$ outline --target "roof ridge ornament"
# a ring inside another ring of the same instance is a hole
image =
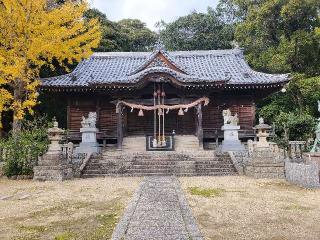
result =
[[[165,45],[161,39],[160,36],[154,45],[154,49],[150,56],[138,67],[133,71],[127,74],[127,76],[131,76],[148,68],[158,67],[160,71],[160,68],[167,68],[172,70],[178,72],[188,75],[189,74],[186,68],[170,56],[169,52],[166,50]],[[165,60],[160,56],[158,55],[162,55],[165,59]]]

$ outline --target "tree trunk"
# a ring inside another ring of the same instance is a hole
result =
[[[22,104],[23,98],[23,82],[19,80],[17,80],[14,90],[14,102],[21,102]],[[12,130],[12,134],[15,135],[19,132],[21,131],[21,119],[18,119],[16,118],[18,110],[16,109],[14,109],[13,112],[13,117]]]

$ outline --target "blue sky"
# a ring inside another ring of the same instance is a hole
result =
[[[201,12],[205,12],[208,6],[215,7],[218,1],[219,0],[91,0],[91,6],[96,8],[105,13],[110,20],[116,21],[120,20],[124,18],[137,18],[141,20],[146,23],[149,28],[155,29],[154,24],[161,20],[168,22],[172,21],[176,19],[180,16],[186,15],[194,10]]]

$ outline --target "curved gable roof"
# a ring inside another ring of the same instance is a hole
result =
[[[152,53],[148,52],[117,52],[95,53],[88,59],[81,62],[72,73],[47,79],[42,79],[42,86],[63,87],[91,86],[105,84],[133,84],[139,81],[148,74],[155,73],[167,73],[174,77],[179,81],[183,83],[207,83],[209,84],[224,81],[228,84],[239,85],[264,84],[271,84],[287,82],[289,79],[288,74],[268,74],[252,70],[244,59],[242,50],[238,49],[224,50],[196,51],[181,51],[167,52],[159,49]],[[164,58],[165,62],[158,62],[159,53]]]

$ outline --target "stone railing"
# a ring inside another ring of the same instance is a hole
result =
[[[289,146],[288,157],[292,160],[296,162],[301,162],[302,160],[303,151],[304,152],[305,152],[307,148],[307,142],[305,141],[289,141]]]
[[[68,163],[72,164],[72,166],[74,173],[74,177],[80,177],[84,169],[89,162],[91,158],[91,157],[99,155],[99,153],[90,153],[92,152],[84,153],[79,153],[75,151],[76,147],[80,146],[79,145],[69,142],[69,143],[61,145],[62,149],[63,157],[66,159]]]
[[[88,153],[88,155],[87,153],[85,157],[82,162],[82,163],[79,168],[80,173],[80,175],[88,163],[93,154],[94,153]]]
[[[245,168],[246,164],[250,161],[250,155],[248,151],[229,151],[228,153],[233,163],[233,164],[237,171],[239,175],[244,175],[245,173]]]
[[[72,160],[73,158],[75,145],[71,142],[70,142],[66,144],[62,144],[61,143],[62,153],[64,157],[65,158],[66,158],[68,163],[72,163]]]

